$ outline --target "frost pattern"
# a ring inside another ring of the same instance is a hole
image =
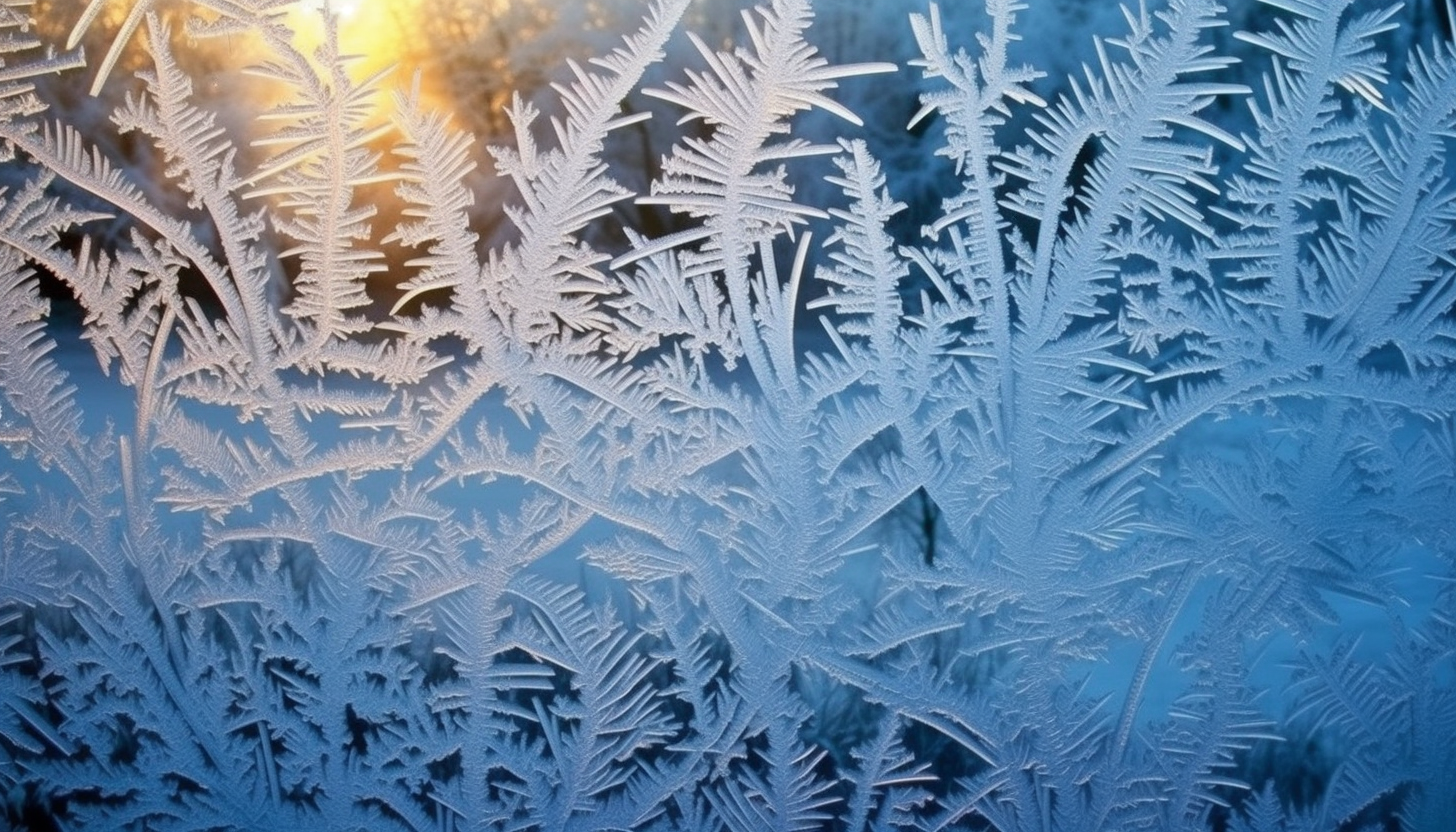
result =
[[[474,143],[413,91],[352,73],[330,16],[310,50],[265,0],[197,0],[186,37],[252,38],[267,56],[250,71],[277,92],[249,138],[202,104],[153,0],[126,0],[116,43],[93,71],[34,37],[21,1],[1,7],[0,129],[8,185],[0,200],[0,498],[0,776],[12,825],[85,829],[1259,830],[1442,829],[1456,813],[1456,372],[1456,210],[1447,149],[1456,128],[1456,50],[1443,38],[1415,44],[1392,80],[1384,50],[1403,40],[1398,10],[1344,0],[1262,0],[1255,31],[1224,31],[1226,10],[1208,0],[1124,9],[1126,29],[1096,42],[1094,62],[1048,97],[1037,69],[1018,63],[1016,0],[986,0],[988,27],[973,43],[954,43],[934,5],[908,19],[925,85],[910,125],[932,122],[947,199],[909,210],[839,92],[897,67],[879,61],[833,65],[816,49],[808,0],[777,0],[745,14],[739,43],[727,51],[689,33],[691,66],[660,67],[687,0],[656,1],[632,36],[558,86],[558,116],[516,98],[514,147],[490,149],[497,172],[514,186],[508,239],[483,241],[474,219]],[[32,79],[60,70],[131,87],[113,121],[164,160],[164,179],[119,166],[72,125],[48,120]],[[638,88],[681,119],[674,144],[640,194],[612,141],[652,115],[620,104]],[[81,307],[84,342],[57,320],[45,282]],[[112,70],[132,38],[152,60],[132,83]],[[104,378],[70,361],[77,348],[94,354]],[[393,309],[370,306],[380,283],[395,288]],[[108,3],[92,0],[68,48]]]

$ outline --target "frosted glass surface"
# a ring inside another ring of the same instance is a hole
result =
[[[0,8],[0,823],[27,830],[972,830],[1449,831],[1456,816],[1456,185],[1456,53],[1447,3],[1277,0],[932,4],[835,0],[553,3],[534,1],[14,0]]]

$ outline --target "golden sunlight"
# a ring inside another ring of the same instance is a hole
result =
[[[354,57],[350,72],[362,78],[394,66],[393,83],[407,85],[418,72],[426,104],[456,113],[461,126],[480,137],[499,137],[510,132],[504,113],[512,92],[519,90],[527,94],[548,84],[571,57],[584,60],[594,53],[599,33],[617,30],[611,10],[615,3],[585,0],[575,7],[564,7],[550,0],[297,0],[287,18],[299,47],[312,52],[330,15],[337,27],[340,52]]]
[[[303,0],[296,6],[296,11],[310,14],[331,13],[337,15],[341,20],[346,21],[352,18],[358,11],[360,4],[360,0]]]
[[[452,113],[455,124],[485,142],[509,141],[512,129],[505,112],[516,90],[528,98],[568,74],[567,59],[584,61],[609,49],[636,21],[636,12],[621,14],[630,4],[616,0],[336,0],[284,0],[276,6],[293,37],[293,45],[307,55],[316,52],[330,20],[337,33],[339,53],[352,57],[347,70],[358,81],[394,67],[380,85],[381,91],[410,87],[417,76],[425,106]],[[218,17],[204,1],[157,4],[152,0],[37,0],[37,28],[58,43],[79,32],[78,47],[96,69],[89,74],[98,89],[109,75],[128,79],[152,66],[141,33],[147,10],[153,9],[169,30],[178,56],[184,56],[187,72],[198,80],[198,104],[230,110],[224,102],[229,95],[247,95],[266,106],[275,92],[262,82],[227,82],[231,70],[255,61],[266,51],[263,44],[220,28],[221,36],[189,41],[189,17],[205,23]],[[89,23],[73,31],[78,18]]]
[[[419,7],[419,0],[303,0],[295,5],[290,15],[289,24],[300,39],[300,44],[311,48],[321,36],[325,16],[333,15],[337,21],[340,50],[345,53],[360,56],[360,69],[371,72],[397,62],[407,49],[408,28],[398,24],[412,17]]]

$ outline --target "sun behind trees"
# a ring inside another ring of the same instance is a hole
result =
[[[468,175],[476,197],[470,209],[472,225],[486,244],[509,230],[502,208],[516,196],[509,181],[496,175],[490,148],[514,146],[518,140],[506,113],[514,95],[551,116],[559,110],[548,85],[571,78],[570,66],[608,51],[637,20],[638,9],[627,2],[556,3],[534,0],[301,0],[279,4],[274,12],[291,34],[292,46],[318,63],[326,17],[333,17],[339,54],[348,57],[347,74],[358,84],[374,78],[372,97],[386,104],[393,90],[417,89],[422,107],[441,113],[472,138],[466,149],[475,167]],[[193,100],[242,141],[235,148],[241,161],[255,163],[266,156],[270,122],[251,117],[291,94],[263,73],[236,70],[266,61],[271,48],[254,30],[226,25],[229,0],[42,0],[34,9],[35,27],[45,42],[71,46],[87,63],[82,71],[38,78],[39,93],[52,112],[72,124],[126,168],[149,198],[177,213],[187,213],[176,192],[166,187],[165,162],[151,146],[119,131],[110,114],[142,85],[136,74],[150,69],[144,24],[150,15],[167,30],[175,61],[193,82]],[[397,223],[404,208],[389,180],[367,187],[368,200],[379,211],[373,229],[385,229]],[[390,277],[370,277],[369,292],[376,313],[389,308],[398,297]],[[384,230],[372,234],[390,273],[415,254],[384,239]],[[392,139],[387,136],[372,141],[382,168],[389,173],[401,161],[389,151]],[[294,263],[284,260],[273,292],[286,298],[296,277]],[[124,242],[130,221],[119,217],[107,239]],[[645,155],[653,143],[633,141],[625,145]]]
[[[456,114],[461,127],[486,140],[507,135],[510,127],[503,111],[516,91],[530,98],[553,80],[561,80],[568,58],[582,61],[606,49],[635,21],[637,10],[620,1],[555,3],[539,0],[301,0],[278,7],[305,46],[319,34],[322,14],[338,17],[340,45],[344,53],[359,56],[358,71],[373,72],[390,66],[402,84],[419,71],[427,99]],[[128,76],[146,64],[146,55],[136,34],[147,14],[155,14],[170,25],[176,40],[190,39],[183,22],[194,14],[206,20],[208,3],[185,3],[166,0],[42,0],[35,8],[38,27],[48,42],[71,42],[84,50],[94,83],[92,93],[115,91],[101,82],[112,73]],[[179,49],[178,54],[192,71],[214,69],[250,53],[263,54],[242,32],[209,48]]]

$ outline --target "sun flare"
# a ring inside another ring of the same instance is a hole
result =
[[[343,21],[347,21],[353,18],[359,10],[362,0],[304,0],[298,4],[298,9],[311,14],[326,13],[337,15]]]
[[[310,42],[322,36],[324,20],[331,15],[337,24],[340,47],[342,51],[363,57],[364,69],[372,70],[381,68],[397,61],[403,48],[398,25],[390,25],[398,15],[407,15],[417,4],[416,0],[303,0],[293,7],[290,25],[303,42]]]

